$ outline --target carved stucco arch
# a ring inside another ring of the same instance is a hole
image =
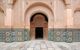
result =
[[[76,12],[80,12],[80,7],[76,7],[73,12],[73,16],[74,16]]]
[[[5,14],[4,8],[3,5],[0,4],[0,12],[4,13]]]
[[[26,9],[25,13],[26,15],[28,11],[34,7],[40,6],[45,7],[51,11],[53,15],[53,11],[49,5],[45,3],[41,2],[37,2],[32,4]]]
[[[74,5],[73,12],[74,14],[79,11],[80,11],[80,4],[76,4],[78,5]]]
[[[80,13],[80,8],[76,8],[74,11],[74,14],[79,11]]]
[[[12,5],[16,5],[14,4],[19,0],[13,0],[13,1]]]
[[[4,26],[5,14],[4,6],[0,4],[0,19],[1,17],[0,21],[1,19],[0,23],[0,27],[4,27]]]
[[[79,19],[79,15],[78,17],[74,15],[79,12],[80,15],[80,7],[76,7],[73,12],[73,17],[74,21],[73,19],[74,23],[74,27],[76,28],[80,28],[79,23],[80,25]],[[78,20],[78,22],[75,21]]]
[[[25,16],[24,16],[24,20],[26,20],[26,18],[29,18],[27,19],[29,23],[30,22],[30,19],[32,15],[39,12],[45,14],[48,18],[52,17],[51,19],[53,18],[54,14],[52,8],[48,5],[46,3],[43,3],[43,2],[37,2],[37,3],[34,3],[30,5],[28,8],[26,9],[25,14],[24,14]],[[24,23],[26,25],[26,21],[24,21]],[[40,7],[40,9],[37,9],[38,7]],[[47,12],[47,11],[49,11]],[[28,25],[30,27],[30,26]],[[46,11],[47,10],[47,11]],[[49,19],[50,20],[50,19]],[[51,22],[51,21],[50,21]],[[30,24],[30,23],[29,24]]]

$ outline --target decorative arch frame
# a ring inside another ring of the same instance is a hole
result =
[[[54,17],[53,8],[52,10],[51,6],[44,2],[33,2],[35,3],[31,3],[26,10],[24,14],[24,26],[25,24],[24,28],[28,29],[30,32],[30,20],[32,16],[33,15],[40,12],[41,13],[46,15],[48,19],[48,25],[47,30],[50,30],[48,28],[52,27],[50,28],[54,27],[53,24],[54,20],[53,22],[51,21],[55,19],[52,17]],[[49,36],[46,36],[49,34],[47,34],[45,37],[46,37],[48,38],[47,39],[49,38],[47,37]],[[46,38],[45,38],[43,39],[46,39]],[[27,21],[26,22],[26,20],[27,20]],[[51,24],[52,24],[52,25],[51,26]]]
[[[13,0],[13,4],[11,5],[15,5],[15,3],[19,0]]]
[[[66,0],[61,0],[64,4],[66,7]]]
[[[33,14],[31,18],[30,17],[30,22],[32,22],[34,18],[37,14],[43,15],[46,21],[48,22],[48,17],[44,14],[39,12],[34,14]]]
[[[31,9],[34,7],[41,6],[48,8],[52,13],[53,14],[54,14],[52,9],[48,4],[41,2],[35,2],[37,3],[33,3],[26,9],[25,14]]]
[[[80,8],[76,8],[74,11],[74,15],[77,11],[80,11]]]
[[[0,4],[0,10],[2,13],[6,13],[4,11],[3,5]]]
[[[2,20],[1,21],[1,25],[0,23],[1,26],[0,27],[4,27],[5,25],[4,24],[5,16],[6,12],[5,14],[5,9],[3,4],[0,4],[0,14],[1,12],[2,16],[0,16]]]
[[[33,14],[40,12],[46,15],[48,18],[52,17],[51,20],[53,19],[53,16],[54,16],[53,9],[49,5],[43,2],[36,2],[31,4],[30,6],[29,5],[24,14],[24,24],[26,26],[26,21],[25,20],[26,20],[26,17],[29,18],[28,20],[29,25],[28,25],[30,27],[30,23],[29,22],[30,22],[30,19]],[[37,9],[38,6],[40,9]],[[51,21],[48,21],[51,22]],[[49,16],[51,16],[49,17]],[[35,10],[34,9],[35,9]],[[49,20],[50,20],[50,19]]]
[[[73,16],[74,20],[78,18],[74,18],[76,17],[74,15],[78,12],[80,12],[80,7],[76,7],[73,12]],[[76,29],[75,23],[76,24],[74,21],[74,26]],[[77,28],[80,28],[79,25]]]
[[[41,39],[48,39],[48,19],[47,16],[44,14],[39,12],[32,15],[32,17],[30,18],[30,37],[31,37],[31,39],[36,39],[37,36],[35,35],[38,34],[38,33],[36,33],[36,28],[42,28],[43,31],[43,33],[39,33],[42,34],[43,37]],[[40,18],[36,18],[36,17],[40,17]],[[39,19],[37,21],[34,20]],[[39,14],[40,16],[38,16]],[[41,20],[41,19],[43,19]],[[36,15],[37,15],[37,16]],[[38,22],[38,23],[37,22]],[[37,24],[36,23],[37,23]],[[39,24],[39,25],[38,25]]]

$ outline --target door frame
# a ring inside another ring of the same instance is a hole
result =
[[[31,40],[37,39],[35,37],[36,32],[35,34],[35,28],[37,27],[35,23],[37,23],[33,21],[38,18],[34,18],[36,17],[36,14],[38,16],[39,15],[43,16],[41,17],[44,18],[44,21],[43,21],[40,19],[42,22],[40,22],[40,23],[44,22],[43,26],[37,26],[39,27],[43,27],[43,39],[47,40],[48,38],[48,19],[46,15],[42,13],[37,13],[33,15],[32,16],[30,20],[30,34]]]

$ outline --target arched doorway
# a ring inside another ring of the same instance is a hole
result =
[[[30,35],[31,39],[48,39],[48,19],[46,15],[42,13],[37,13],[33,15],[32,16],[30,20]]]

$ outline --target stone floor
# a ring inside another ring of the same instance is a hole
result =
[[[56,42],[44,40],[30,40],[32,41],[20,42],[6,43],[0,42],[0,50],[80,50],[80,42],[70,43],[60,42]]]

